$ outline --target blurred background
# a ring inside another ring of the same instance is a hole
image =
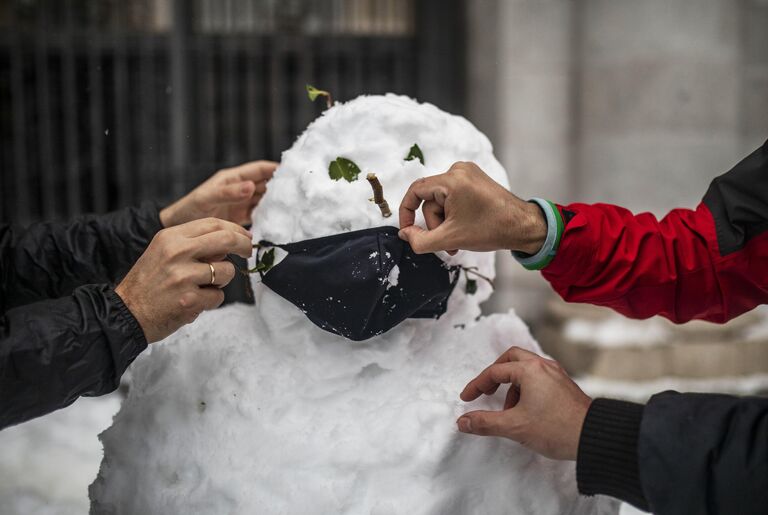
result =
[[[0,0],[0,220],[22,224],[110,210],[151,199],[167,202],[183,194],[218,169],[256,158],[277,159],[323,107],[307,101],[303,89],[307,82],[328,90],[342,102],[363,93],[403,93],[468,118],[490,138],[516,192],[521,197],[541,196],[563,203],[605,201],[662,215],[674,207],[695,207],[712,180],[768,139],[768,0],[238,0]],[[641,400],[664,388],[760,394],[768,388],[768,317],[759,309],[721,327],[705,324],[674,326],[659,319],[635,323],[598,309],[561,303],[538,273],[527,272],[500,252],[495,294],[485,307],[488,314],[514,308],[529,324],[544,348],[577,375],[588,393]],[[120,401],[117,397],[83,401],[64,411],[0,433],[0,513],[84,513],[88,503],[84,488],[94,477],[101,451],[94,435],[108,424]]]

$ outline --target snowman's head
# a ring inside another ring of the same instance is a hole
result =
[[[388,94],[383,96],[362,96],[342,104],[338,103],[313,122],[288,151],[283,152],[281,163],[268,187],[268,192],[254,213],[252,230],[256,241],[262,239],[277,243],[289,243],[386,225],[399,226],[398,207],[409,185],[417,179],[445,172],[457,161],[471,161],[476,163],[492,178],[507,187],[507,174],[494,156],[490,141],[463,117],[449,114],[430,104],[421,104],[407,97]],[[477,305],[488,297],[493,289],[486,281],[471,273],[462,273],[448,306],[458,297],[463,302]],[[439,252],[439,257],[449,264],[475,268],[479,274],[492,279],[495,275],[493,254],[461,251],[454,257]],[[343,178],[335,180],[329,175],[329,164],[340,157],[350,160],[358,166],[361,172],[356,180],[349,182]],[[377,205],[371,201],[372,189],[366,178],[367,173],[375,173],[382,185],[393,216],[385,218]],[[406,159],[413,144],[418,146],[423,155],[424,163],[417,159]],[[467,277],[476,281],[477,291],[471,294],[466,287]],[[424,226],[423,216],[419,212],[416,223]]]

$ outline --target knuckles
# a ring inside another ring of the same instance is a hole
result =
[[[223,225],[221,220],[214,217],[208,217],[201,220],[202,225],[203,223],[203,228],[206,233],[211,232],[218,230],[223,229]]]
[[[155,235],[152,239],[153,246],[161,246],[161,247],[165,246],[173,239],[173,235],[171,229],[163,229],[158,232]]]
[[[199,306],[199,301],[198,297],[195,293],[190,291],[182,294],[179,298],[178,303],[181,310],[185,312],[196,311]]]
[[[180,270],[175,268],[169,272],[167,277],[169,282],[174,286],[178,286],[183,284],[189,280],[188,275],[184,273]]]
[[[455,163],[450,167],[449,172],[456,174],[465,174],[476,171],[479,168],[475,164],[471,162],[460,161]]]
[[[221,268],[221,273],[223,281],[222,287],[227,284],[234,278],[236,271],[234,265],[230,262],[226,261]]]
[[[222,243],[226,246],[230,248],[236,248],[240,240],[239,239],[236,234],[230,231],[223,231],[222,239]]]
[[[545,371],[547,367],[547,363],[542,359],[532,359],[524,362],[524,369],[530,374],[539,374]]]
[[[471,421],[472,427],[472,432],[478,434],[483,435],[487,435],[493,433],[496,427],[496,424],[486,414],[482,413],[478,413],[473,416]]]

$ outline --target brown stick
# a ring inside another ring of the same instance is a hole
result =
[[[373,190],[374,197],[373,200],[380,209],[383,217],[390,217],[392,213],[391,212],[387,202],[384,198],[383,193],[383,188],[375,173],[368,173],[367,179]]]
[[[468,274],[470,273],[484,280],[489,283],[492,288],[495,288],[493,280],[482,274],[477,271],[477,267],[462,267],[463,270]]]

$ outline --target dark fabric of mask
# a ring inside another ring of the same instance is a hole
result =
[[[415,254],[408,243],[400,239],[396,227],[384,226],[287,244],[275,244],[265,241],[259,242],[262,247],[279,247],[289,254],[263,275],[263,283],[281,296],[301,309],[312,322],[321,328],[355,341],[365,340],[387,331],[408,318],[438,318],[446,311],[448,299],[459,277],[459,267],[450,267],[433,254]],[[397,286],[389,285],[388,276],[396,264],[399,268]]]

